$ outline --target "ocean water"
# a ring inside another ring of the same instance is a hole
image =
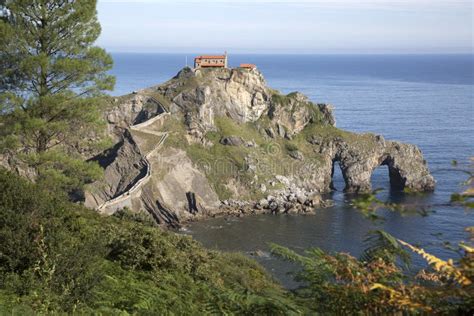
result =
[[[382,200],[399,202],[432,211],[428,217],[387,213],[384,223],[373,223],[363,218],[359,212],[351,207],[347,197],[342,191],[344,184],[340,171],[336,167],[335,183],[338,190],[330,196],[335,202],[334,207],[318,211],[315,216],[303,216],[267,215],[227,219],[211,219],[190,225],[185,233],[190,234],[206,246],[227,251],[240,251],[251,255],[257,251],[265,255],[256,257],[262,264],[287,286],[295,286],[287,272],[293,270],[293,266],[268,255],[268,243],[273,242],[301,251],[310,247],[318,247],[330,251],[345,251],[357,256],[362,252],[365,233],[373,229],[383,229],[397,237],[421,246],[442,258],[449,258],[456,255],[441,245],[446,241],[454,244],[468,237],[463,228],[474,225],[474,212],[467,212],[462,208],[449,205],[450,194],[460,190],[466,175],[453,169],[451,165],[452,160],[457,160],[461,166],[468,164],[469,157],[474,156],[474,55],[229,55],[231,66],[244,62],[255,63],[262,72],[270,86],[285,93],[300,91],[308,96],[315,102],[333,103],[338,127],[355,132],[374,132],[388,139],[413,143],[420,147],[437,182],[436,192],[414,196],[389,191],[387,167],[378,168],[372,178],[373,188],[384,188],[379,196]],[[186,55],[142,54],[114,54],[115,65],[113,72],[117,77],[116,96],[166,81],[186,64]],[[414,267],[423,265],[422,259],[414,256]],[[190,64],[193,54],[188,54]]]

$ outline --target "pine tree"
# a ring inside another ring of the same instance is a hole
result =
[[[104,91],[113,89],[115,79],[106,72],[112,68],[112,58],[101,48],[93,46],[101,31],[97,17],[96,0],[0,0],[0,122],[1,134],[0,149],[21,158],[36,170],[39,178],[51,182],[59,181],[68,190],[74,189],[97,176],[98,168],[85,163],[79,155],[98,143],[102,122],[100,112]]]

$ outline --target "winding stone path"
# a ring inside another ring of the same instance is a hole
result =
[[[145,176],[137,181],[130,189],[116,197],[110,200],[105,202],[98,207],[97,210],[102,213],[109,213],[108,210],[112,209],[113,211],[119,208],[126,203],[127,200],[131,199],[134,193],[138,192],[151,179],[152,169],[152,165],[149,159],[156,154],[168,136],[168,132],[158,132],[147,128],[154,123],[162,119],[170,113],[165,110],[164,112],[142,123],[130,126],[130,130],[133,130],[152,135],[161,137],[158,143],[153,150],[146,154],[144,158],[146,166],[146,172]]]

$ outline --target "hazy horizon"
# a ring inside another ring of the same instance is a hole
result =
[[[299,55],[316,56],[320,55],[323,56],[328,55],[332,56],[341,55],[389,55],[400,56],[407,55],[407,56],[414,55],[412,56],[421,55],[459,55],[474,56],[474,51],[464,52],[382,52],[378,53],[368,52],[364,53],[352,52],[339,52],[317,53],[319,52],[311,53],[304,53],[292,52],[284,53],[262,52],[251,53],[243,52],[237,52],[217,50],[204,51],[191,51],[187,52],[181,51],[171,51],[167,52],[155,51],[132,51],[110,50],[109,48],[108,52],[114,54],[148,54],[171,55],[180,55],[187,56],[185,55],[193,56],[197,54],[208,54],[214,53],[218,54],[226,52],[230,55],[241,55],[245,56],[252,55],[266,55],[264,56],[273,55],[290,56],[294,55],[299,56]]]
[[[233,54],[426,54],[473,54],[473,4],[467,0],[300,0],[293,1],[285,0],[181,0],[177,1],[163,0],[99,0],[98,11],[103,32],[97,44],[112,52],[123,53],[217,53],[227,51]]]

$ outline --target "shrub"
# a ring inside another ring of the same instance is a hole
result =
[[[298,147],[294,144],[290,143],[286,143],[288,144],[285,144],[285,147],[288,152],[291,152],[298,151]]]
[[[124,211],[112,217],[103,217],[79,205],[66,201],[62,195],[57,196],[6,171],[0,169],[0,269],[0,314],[18,313],[23,314],[51,313],[118,314],[122,313],[141,314],[200,314],[204,311],[226,314],[251,314],[257,311],[262,314],[282,315],[298,311],[291,295],[274,282],[260,265],[240,254],[228,254],[207,250],[191,238],[163,230],[150,224],[146,219]]]

